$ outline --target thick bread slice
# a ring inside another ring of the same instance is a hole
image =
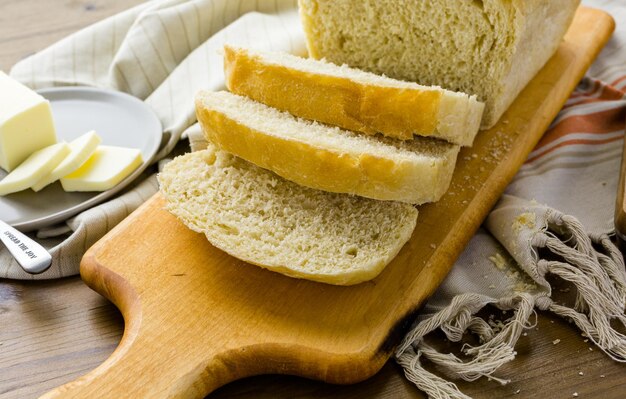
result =
[[[196,111],[199,121],[208,140],[220,148],[301,185],[332,192],[348,193],[381,200],[391,200],[416,204],[438,200],[448,188],[460,146],[434,139],[425,138],[403,141],[377,136],[368,136],[301,119],[241,96],[226,92],[200,92],[196,98]]]
[[[447,89],[478,95],[478,100],[487,103],[482,123],[483,128],[492,127],[521,91],[554,53],[572,20],[580,0],[440,0],[418,1],[392,0],[299,0],[300,11],[310,56],[314,58],[324,58],[333,63],[342,64],[399,79],[414,81],[424,85],[439,85]]]
[[[283,179],[272,173],[210,146],[207,150],[181,156],[168,163],[158,177],[162,193],[167,200],[167,209],[179,218],[191,229],[204,234],[213,245],[239,259],[289,276],[340,285],[355,284],[375,278],[396,255],[411,235],[416,223],[417,210],[410,205],[394,202],[383,202],[364,198],[309,189]]]
[[[386,136],[405,140],[412,139],[414,135],[437,137],[459,145],[470,146],[479,130],[484,104],[477,101],[475,97],[442,89],[436,86],[421,86],[415,83],[404,82],[343,66],[339,66],[320,60],[302,58],[285,53],[255,51],[231,46],[224,46],[224,67],[227,87],[233,93],[249,97],[262,103],[303,118],[335,125],[345,129],[370,134],[381,133]]]

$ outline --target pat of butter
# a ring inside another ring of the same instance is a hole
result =
[[[70,149],[67,143],[57,143],[35,152],[3,179],[0,183],[0,195],[4,195],[20,191],[29,188],[52,170],[70,153]]]
[[[62,186],[65,191],[105,191],[111,189],[134,171],[138,167],[143,163],[141,152],[136,149],[100,145],[90,158],[78,169],[72,173],[60,179]]]
[[[73,172],[89,159],[89,158],[96,150],[102,139],[97,135],[95,131],[90,131],[68,143],[71,151],[61,163],[49,173],[37,182],[31,187],[35,192],[39,191],[48,185]]]
[[[0,71],[0,167],[9,172],[19,165],[34,152],[57,142],[56,134],[49,102],[40,95]]]

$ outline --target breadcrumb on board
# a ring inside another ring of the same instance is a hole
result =
[[[513,230],[517,233],[524,228],[535,229],[536,223],[536,214],[532,212],[526,212],[517,216],[514,220],[512,226]]]

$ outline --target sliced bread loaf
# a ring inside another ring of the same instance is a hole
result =
[[[196,98],[196,113],[207,139],[222,149],[301,185],[330,192],[347,193],[382,200],[391,200],[416,204],[438,200],[448,188],[460,147],[437,139],[419,138],[407,141],[396,140],[380,136],[368,136],[301,119],[241,96],[223,92],[200,92]]]
[[[436,84],[451,90],[477,95],[479,100],[487,103],[482,126],[487,128],[493,126],[519,93],[553,54],[572,20],[580,0],[440,0],[418,1],[392,0],[299,0],[301,16],[311,58],[324,58],[336,64],[343,64],[399,79],[414,81],[426,85]]]
[[[320,60],[302,58],[285,53],[255,51],[231,46],[224,46],[224,67],[227,87],[233,93],[249,97],[262,103],[303,118],[318,121],[369,134],[381,133],[386,136],[405,140],[412,139],[414,135],[437,137],[456,144],[470,146],[480,126],[484,105],[468,95],[445,90],[435,86],[426,87],[414,83],[404,82],[343,66],[339,66]]]
[[[417,210],[410,205],[394,202],[385,202],[309,189],[287,181],[272,173],[210,146],[207,150],[192,153],[176,158],[166,165],[158,177],[161,191],[167,201],[167,209],[179,218],[191,229],[204,234],[213,245],[239,259],[289,276],[340,285],[349,285],[372,279],[394,258],[411,235],[416,223]]]

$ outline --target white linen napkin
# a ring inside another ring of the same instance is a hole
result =
[[[515,358],[514,345],[537,307],[573,320],[597,345],[616,361],[626,360],[626,338],[610,326],[611,319],[625,324],[626,281],[623,260],[609,240],[626,111],[626,24],[626,4],[622,2],[589,0],[586,4],[607,9],[619,23],[615,35],[550,128],[488,218],[483,228],[476,234],[397,351],[396,358],[405,369],[406,375],[433,398],[466,397],[452,383],[425,370],[419,358],[426,357],[453,377],[472,380],[485,376],[504,382],[494,374],[499,366]],[[168,155],[182,137],[189,137],[193,150],[203,147],[204,141],[194,118],[193,95],[200,89],[220,90],[224,84],[220,49],[225,42],[302,54],[306,51],[295,0],[153,0],[89,27],[18,63],[10,74],[34,89],[65,85],[88,85],[125,91],[146,101],[158,115],[165,129],[158,160]],[[37,233],[53,254],[53,268],[37,277],[25,274],[5,250],[0,250],[0,277],[23,279],[57,278],[78,273],[79,261],[87,248],[158,190],[154,175],[135,185],[117,198],[90,209],[60,225]],[[463,348],[470,360],[462,360],[452,354],[443,354],[426,344],[423,338],[438,327],[453,341],[459,341],[466,330],[478,334],[482,345]],[[574,304],[562,305],[552,301],[552,288],[544,276],[552,273],[571,283],[578,296]],[[488,303],[514,312],[512,318],[501,323],[476,317],[476,313]]]

